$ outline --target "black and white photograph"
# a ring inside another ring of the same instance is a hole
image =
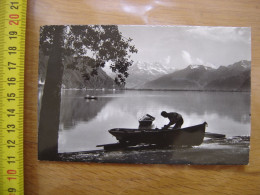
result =
[[[155,164],[221,165],[245,165],[249,163],[251,120],[250,98],[251,94],[251,27],[180,26],[138,25],[51,25],[41,27],[40,32],[38,90],[38,159],[51,161],[114,163]]]

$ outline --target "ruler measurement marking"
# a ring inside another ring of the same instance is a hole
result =
[[[0,165],[1,169],[0,182],[0,194],[7,194],[11,195],[24,193],[23,180],[23,122],[24,78],[24,60],[25,34],[26,0],[2,0],[5,2],[1,3],[0,12],[0,30],[1,34],[0,41],[0,72],[1,76],[0,83],[1,90],[0,91],[0,118],[2,131],[0,133],[1,143],[0,152],[1,160]]]

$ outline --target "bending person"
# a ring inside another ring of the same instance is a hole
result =
[[[181,127],[183,123],[184,122],[182,117],[179,113],[173,112],[171,112],[167,113],[166,111],[162,111],[161,114],[164,118],[168,118],[170,122],[168,123],[170,124],[164,125],[165,126],[161,129],[167,129],[171,126],[173,125],[175,126],[171,129],[177,129],[181,128]]]

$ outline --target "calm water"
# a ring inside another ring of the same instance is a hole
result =
[[[160,91],[96,91],[74,90],[63,90],[62,95],[59,137],[58,144],[58,148],[59,152],[71,152],[93,150],[101,149],[95,146],[99,144],[115,143],[117,139],[108,133],[109,129],[118,127],[125,128],[138,128],[138,119],[147,113],[155,117],[154,128],[160,128],[169,122],[168,120],[160,116],[161,111],[177,112],[183,115],[184,121],[183,127],[199,124],[206,121],[208,124],[207,132],[227,134],[227,137],[232,136],[250,135],[250,93],[214,92],[182,92],[168,91],[164,92]],[[86,94],[98,96],[98,100],[85,100],[84,97]]]

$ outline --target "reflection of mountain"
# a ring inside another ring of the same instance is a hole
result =
[[[103,99],[101,98],[97,100],[85,100],[84,97],[86,91],[82,91],[78,90],[77,91],[73,90],[74,91],[63,91],[62,100],[61,105],[60,120],[60,124],[63,125],[62,129],[68,129],[74,126],[79,122],[85,122],[89,121],[97,116],[100,111],[111,99],[112,98],[107,98]]]
[[[155,62],[151,63],[147,62],[142,62],[138,61],[133,64],[133,65],[129,67],[129,72],[128,70],[129,76],[126,80],[126,86],[127,88],[131,88],[142,85],[143,84],[149,81],[151,81],[158,78],[162,76],[170,73],[174,71],[174,68],[170,69],[169,67],[162,64],[163,63]]]
[[[250,122],[250,95],[247,93],[237,93],[215,92],[181,92],[176,94],[171,98],[165,98],[164,100],[158,99],[157,102],[164,102],[162,103],[169,106],[172,105],[176,109],[189,115],[195,114],[200,115],[206,115],[216,114],[222,117],[228,117],[228,118],[238,122]]]
[[[66,68],[67,67],[73,66],[73,57],[65,57],[64,61],[63,62],[65,69],[64,71],[62,85],[63,88],[75,88],[79,89],[86,88],[114,88],[115,84],[112,78],[109,77],[102,69],[98,69],[98,74],[99,75],[93,76],[88,80],[86,80],[82,77],[82,73],[78,70],[69,68]],[[40,54],[39,63],[39,83],[43,83],[45,80],[46,72],[47,70],[48,56],[44,56],[43,54]],[[81,68],[85,62],[84,57],[78,59],[77,60],[76,64],[77,68]],[[86,72],[90,73],[90,68],[86,68]]]
[[[123,124],[130,125],[126,127],[137,127],[138,123],[138,118],[144,114],[148,113],[156,117],[156,121],[164,120],[160,115],[161,110],[165,110],[170,112],[177,111],[190,118],[186,118],[183,120],[192,120],[192,115],[200,116],[202,121],[209,119],[206,117],[214,116],[215,120],[218,120],[226,118],[231,121],[235,121],[242,124],[250,123],[250,97],[249,93],[212,92],[168,92],[150,91],[152,92],[144,91],[121,91],[123,94],[117,94],[112,97],[108,97],[105,91],[103,95],[106,96],[95,101],[86,102],[83,98],[82,91],[72,91],[73,95],[63,95],[61,111],[61,122],[64,126],[63,129],[68,129],[77,124],[77,122],[87,122],[98,117],[104,123],[109,124],[113,121],[112,127],[118,127],[118,125]],[[193,124],[200,122],[196,120]],[[110,121],[106,121],[109,117]],[[128,123],[132,120],[131,124]]]
[[[173,112],[179,112],[184,118],[184,123],[183,127],[198,124],[205,121],[209,123],[206,131],[225,134],[228,136],[245,135],[249,135],[250,129],[250,93],[212,92],[176,91],[136,91],[117,91],[114,93],[109,93],[106,90],[103,94],[99,94],[99,100],[86,103],[82,95],[87,91],[65,91],[62,97],[61,120],[61,125],[59,133],[59,152],[66,152],[93,150],[97,150],[96,145],[116,142],[116,139],[109,134],[108,130],[114,128],[138,128],[138,118],[144,114],[149,113],[155,117],[154,126],[159,128],[168,123],[168,120],[163,118],[160,114],[162,110]],[[67,130],[61,131],[63,129]]]
[[[217,69],[215,69],[201,65],[191,65],[186,68],[167,75],[161,77],[152,81],[148,82],[142,85],[137,88],[146,89],[160,89],[183,90],[212,90],[235,91],[250,91],[250,78],[251,62],[243,60],[243,61],[238,62],[228,66],[227,67],[221,66]]]

